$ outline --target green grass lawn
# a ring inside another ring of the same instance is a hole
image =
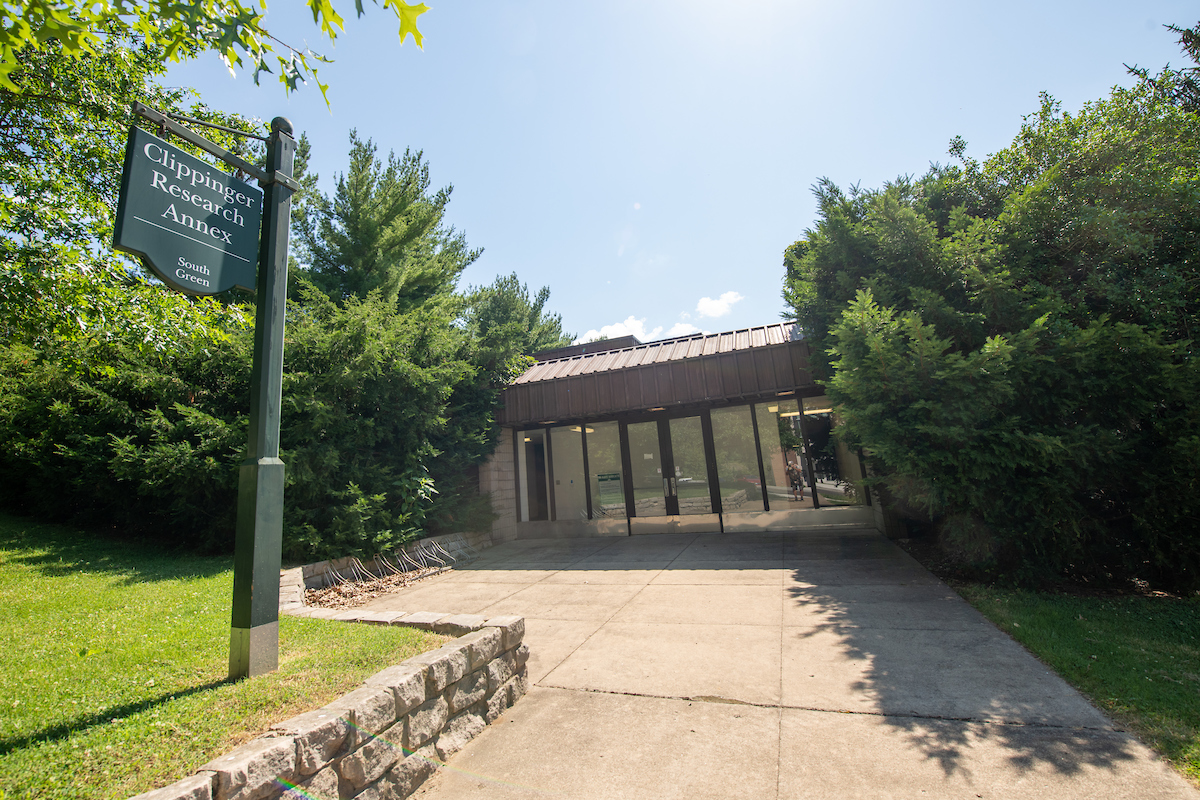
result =
[[[1194,782],[1200,783],[1200,598],[1144,597],[1140,596],[1086,597],[995,588],[971,583],[955,582],[955,588],[972,604],[1105,711],[1165,756],[1176,768]]]
[[[226,681],[233,559],[173,553],[143,544],[118,543],[88,533],[0,514],[0,733],[0,800],[30,797],[124,798],[186,776],[200,765],[291,716],[325,704],[384,667],[442,644],[447,638],[411,630],[287,618],[280,619],[280,670],[269,675],[234,683]]]

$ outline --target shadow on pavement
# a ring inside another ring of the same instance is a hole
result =
[[[1047,767],[1062,775],[1078,774],[1084,766],[1107,768],[1138,758],[1129,736],[1113,732],[1110,722],[1064,682],[897,547],[876,534],[796,539],[784,545],[787,570],[783,677],[785,706],[881,715],[887,725],[948,776],[967,770],[969,752],[980,747],[1002,748],[1009,765],[1020,773]]]

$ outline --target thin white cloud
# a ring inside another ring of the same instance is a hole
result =
[[[722,294],[716,300],[705,296],[699,300],[696,310],[701,317],[720,317],[729,314],[733,304],[744,299],[737,291],[730,291]]]
[[[670,338],[703,332],[697,326],[684,322],[678,322],[667,331],[664,338]]]
[[[659,326],[647,332],[645,318],[639,320],[631,315],[622,322],[603,326],[598,330],[589,330],[578,339],[575,343],[583,343],[594,341],[602,336],[610,339],[632,335],[636,337],[639,341],[646,342],[656,337],[662,332],[663,328]]]
[[[609,339],[632,335],[643,343],[664,338],[671,338],[698,333],[709,333],[689,323],[683,322],[678,322],[665,332],[663,326],[657,326],[651,329],[646,328],[646,319],[637,319],[631,315],[622,322],[606,325],[597,330],[593,329],[588,331],[575,341],[576,344],[591,342],[596,340],[603,336]]]

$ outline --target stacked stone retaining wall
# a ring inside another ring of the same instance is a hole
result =
[[[527,692],[527,646],[523,644],[524,619],[516,616],[485,617],[428,613],[370,613],[359,610],[325,615],[331,610],[299,607],[288,609],[297,616],[326,617],[371,624],[395,624],[460,635],[455,641],[374,674],[359,688],[329,704],[276,725],[266,734],[203,766],[190,778],[138,796],[135,800],[270,800],[281,798],[380,800],[407,797],[450,757]]]

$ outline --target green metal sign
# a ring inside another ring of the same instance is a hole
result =
[[[232,177],[135,126],[130,130],[114,237],[114,248],[139,255],[170,288],[196,295],[212,295],[236,286],[256,291],[254,345],[251,379],[248,452],[239,472],[229,670],[231,679],[264,674],[278,667],[278,616],[285,468],[279,453],[290,210],[292,193],[301,188],[292,175],[297,147],[291,122],[280,116],[272,120],[270,138],[178,115],[168,115],[134,101],[131,112],[258,180],[265,192]],[[226,150],[178,122],[182,121],[218,129],[235,135],[260,139],[267,144],[265,170]]]
[[[218,170],[199,159],[134,125],[128,139],[114,238],[115,249],[137,255],[171,288],[193,295],[213,295],[235,287],[255,291],[264,193],[260,189]]]

